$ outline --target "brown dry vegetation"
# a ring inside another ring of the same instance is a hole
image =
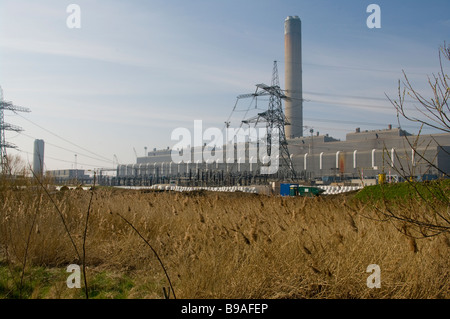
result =
[[[149,247],[118,214],[122,215],[148,240],[163,262],[171,279],[177,298],[450,298],[449,282],[450,238],[448,234],[416,240],[401,234],[392,224],[371,219],[371,208],[344,196],[309,198],[284,198],[251,194],[199,192],[185,193],[131,191],[108,189],[95,189],[93,197],[86,240],[86,258],[88,287],[94,291],[100,273],[116,286],[127,277],[128,284],[121,298],[163,298],[163,287],[169,288],[163,270]],[[4,188],[1,192],[0,225],[0,264],[6,267],[22,267],[26,255],[25,280],[32,281],[33,267],[62,270],[60,276],[50,277],[45,284],[35,283],[31,289],[30,297],[55,298],[84,298],[76,289],[67,289],[65,280],[68,274],[63,272],[70,263],[81,264],[59,214],[48,195],[39,190],[13,190]],[[80,254],[91,191],[72,190],[51,195],[62,213],[69,232]],[[367,276],[366,267],[371,264],[378,264],[381,269],[381,289],[369,289],[366,284]],[[113,292],[97,295],[102,298],[117,297]]]

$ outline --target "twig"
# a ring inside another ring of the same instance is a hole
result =
[[[89,299],[88,287],[86,273],[86,239],[87,235],[88,223],[90,215],[90,210],[94,193],[95,186],[96,180],[96,174],[94,171],[94,179],[92,191],[89,203],[87,212],[86,217],[85,227],[83,237],[83,261],[82,259],[83,267],[83,272],[85,289],[85,293],[86,299]]]
[[[37,218],[42,200],[42,195],[40,194],[36,212],[33,217],[32,224],[29,231],[26,244],[22,269],[19,292],[19,298],[22,298],[22,294],[23,282],[25,271],[27,261],[29,246],[31,239],[31,235]]]
[[[66,233],[67,233],[72,244],[77,255],[79,260],[83,260],[82,259],[79,253],[76,245],[71,235],[66,223],[63,215],[57,204],[56,204],[54,200],[33,170],[31,170],[31,171],[33,175],[36,179],[56,209],[60,217],[65,228]]]
[[[164,272],[169,284],[173,294],[174,298],[175,299],[176,299],[176,295],[169,276],[163,263],[156,251],[151,245],[141,234],[134,226],[133,224],[120,214],[116,212],[116,214],[126,222],[138,235],[150,248],[153,252],[160,264]],[[165,297],[168,297],[168,294],[165,293]]]

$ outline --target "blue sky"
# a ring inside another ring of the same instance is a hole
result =
[[[19,151],[9,150],[10,154],[19,154],[31,162],[34,138],[45,139],[46,169],[72,168],[77,153],[77,168],[111,167],[114,153],[121,163],[135,163],[134,147],[140,157],[144,154],[144,148],[165,148],[176,143],[169,138],[176,127],[192,129],[194,120],[203,120],[203,127],[222,127],[230,115],[238,94],[253,92],[257,83],[270,83],[273,63],[277,59],[281,86],[284,86],[284,19],[290,15],[298,15],[302,21],[304,112],[304,125],[340,139],[357,127],[370,130],[396,125],[396,115],[384,94],[394,97],[404,69],[416,87],[427,96],[427,76],[439,71],[438,50],[444,41],[450,42],[450,2],[443,0],[422,1],[374,0],[313,1],[195,0],[186,1],[50,0],[31,1],[19,0],[0,0],[0,81],[5,99],[30,108],[33,112],[17,115],[7,112],[5,121],[25,128],[23,133],[7,132],[7,140],[19,146]],[[81,29],[68,29],[66,7],[73,2],[81,7]],[[366,7],[373,2],[381,7],[381,29],[368,29]],[[241,100],[231,118],[232,126],[238,127],[251,101]],[[416,128],[405,123],[405,127],[414,132]]]

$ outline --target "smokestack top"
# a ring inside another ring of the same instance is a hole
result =
[[[297,33],[300,34],[301,32],[301,21],[299,17],[297,16],[288,16],[285,20],[285,34],[293,33]]]

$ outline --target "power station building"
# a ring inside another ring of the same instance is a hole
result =
[[[395,181],[405,177],[428,179],[450,174],[450,133],[413,136],[404,130],[387,125],[385,129],[369,131],[356,128],[354,132],[347,134],[345,140],[341,141],[327,135],[314,134],[303,136],[302,52],[301,35],[301,22],[298,16],[289,16],[285,21],[285,91],[288,98],[285,102],[285,110],[286,122],[285,131],[292,167],[286,167],[286,163],[280,162],[280,168],[277,173],[263,178],[266,183],[269,179],[283,180],[293,177],[292,168],[297,179],[326,183],[334,181],[353,181],[369,179],[376,179],[379,174],[386,174],[388,179]],[[203,153],[213,151],[205,145],[191,149],[191,159],[181,163],[173,163],[171,148],[150,151],[143,157],[137,157],[137,163],[117,166],[117,177],[119,185],[136,179],[145,185],[172,181],[193,180],[217,183],[222,182],[228,177],[228,182],[241,183],[254,183],[257,177],[261,178],[260,166],[253,159],[250,150],[257,146],[246,143],[245,148],[245,155],[239,158],[236,154],[231,160],[224,155],[221,160],[212,162],[198,160]]]
[[[337,140],[327,135],[314,135],[296,138],[287,140],[295,172],[300,179],[326,182],[368,179],[376,179],[379,174],[386,174],[387,178],[396,181],[405,176],[426,179],[432,179],[450,173],[450,134],[441,134],[423,135],[419,137],[412,135],[401,129],[389,126],[384,130],[362,131],[358,128],[352,133],[348,133],[345,141]],[[211,152],[204,147],[200,148],[192,148],[191,161],[176,164],[172,160],[171,149],[157,150],[148,153],[148,156],[136,158],[138,163],[118,166],[117,177],[121,178],[146,177],[156,180],[165,180],[196,176],[211,173],[231,174],[235,176],[244,175],[251,176],[259,175],[260,166],[250,161],[248,147],[245,158],[239,158],[235,156],[232,163],[224,156],[222,161],[210,163],[193,159],[200,153]],[[285,171],[280,170],[276,175],[268,177],[286,179],[292,177]]]

